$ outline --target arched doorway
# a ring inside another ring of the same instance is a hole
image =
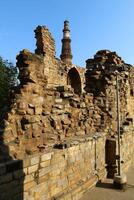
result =
[[[81,79],[79,73],[75,67],[71,69],[70,69],[68,73],[67,80],[67,84],[70,85],[72,85],[70,86],[74,89],[74,93],[79,94],[80,96],[81,92]]]

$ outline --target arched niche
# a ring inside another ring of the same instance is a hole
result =
[[[67,76],[67,84],[70,85],[72,85],[70,86],[74,89],[74,93],[79,94],[80,96],[81,92],[81,79],[79,73],[75,67],[74,67],[70,69]]]

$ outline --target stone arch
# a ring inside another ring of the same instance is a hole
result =
[[[81,92],[81,80],[78,70],[74,67],[70,69],[67,76],[67,84],[70,85],[72,85],[70,86],[74,89],[74,93],[79,94],[80,96]]]

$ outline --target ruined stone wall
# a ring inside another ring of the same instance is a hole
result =
[[[70,106],[70,98],[74,96],[73,87],[67,85],[67,74],[73,65],[68,66],[61,61],[55,57],[55,44],[53,39],[50,33],[46,27],[38,26],[36,30],[35,30],[37,42],[37,48],[35,51],[36,54],[31,53],[27,50],[21,51],[17,58],[17,65],[19,69],[19,75],[20,85],[16,89],[15,96],[11,105],[10,111],[3,120],[3,126],[1,127],[2,139],[2,144],[0,148],[3,153],[0,160],[2,161],[4,154],[6,158],[9,153],[13,158],[22,158],[25,154],[29,154],[44,150],[47,147],[52,146],[56,143],[64,139],[67,135],[74,136],[76,131],[74,128],[72,130],[70,117],[72,110]],[[78,101],[77,99],[75,105],[77,108],[77,102],[81,101],[78,95]],[[10,146],[5,151],[5,145]],[[77,125],[73,124],[74,127]]]
[[[23,86],[20,90],[22,97],[20,94],[16,94],[16,98],[15,103],[12,108],[5,123],[4,134],[4,143],[9,145],[9,154],[14,158],[18,158],[22,159],[25,155],[29,154],[33,154],[37,152],[43,151],[56,145],[62,145],[66,144],[75,137],[87,135],[92,135],[99,130],[99,131],[103,131],[99,128],[101,125],[101,121],[97,121],[97,109],[94,113],[95,106],[93,104],[93,97],[90,95],[81,95],[81,96],[74,94],[73,90],[68,86],[61,86],[54,90],[46,89],[41,88],[39,91],[37,90],[39,86],[33,83],[29,83]],[[19,97],[17,100],[17,95]]]
[[[3,169],[1,178],[0,187],[6,192],[6,184],[10,187],[18,186],[21,178],[21,188],[13,190],[16,196],[22,194],[28,199],[39,199],[43,198],[50,199],[55,196],[60,196],[64,195],[69,199],[77,196],[77,200],[97,179],[94,175],[96,173],[100,176],[104,177],[106,160],[105,159],[105,148],[107,139],[117,140],[117,111],[116,76],[118,76],[120,103],[122,146],[122,155],[125,163],[123,168],[127,168],[133,159],[133,155],[134,151],[133,146],[133,124],[134,112],[133,108],[134,98],[133,70],[132,66],[128,65],[114,52],[106,50],[98,51],[93,59],[87,60],[86,70],[71,64],[66,64],[55,57],[55,46],[53,38],[46,27],[38,27],[36,28],[37,47],[35,54],[25,50],[21,51],[17,58],[17,65],[19,69],[19,73],[20,85],[16,87],[11,103],[10,111],[6,113],[0,128],[0,160]],[[13,167],[9,170],[8,164],[4,163],[9,160],[21,160],[21,166]],[[113,151],[108,148],[108,153]],[[24,186],[24,194],[22,191]],[[116,165],[115,161],[112,164]]]
[[[48,86],[53,87],[59,85],[61,85],[66,84],[66,80],[67,72],[66,68],[60,60],[55,58],[55,42],[51,34],[47,28],[48,27],[42,26],[38,26],[35,31],[35,36],[37,40],[36,44],[37,48],[36,47],[35,53],[41,56],[43,56],[42,57],[44,61],[44,72],[43,72],[47,78]]]
[[[93,93],[94,99],[94,104],[98,105],[98,106],[104,114],[103,121],[104,119],[105,125],[108,124],[108,130],[111,135],[116,133],[117,127],[117,102],[116,77],[118,76],[119,97],[120,105],[120,111],[121,127],[123,126],[125,122],[131,118],[133,122],[133,119],[134,115],[132,107],[133,102],[133,98],[131,94],[130,93],[131,88],[133,84],[132,83],[133,77],[132,79],[133,69],[131,65],[131,67],[126,64],[117,56],[115,52],[105,51],[107,50],[103,50],[98,52],[97,53],[94,57],[94,59],[91,59],[87,60],[86,84],[85,88],[86,92],[91,93]]]
[[[12,103],[10,112],[7,115],[3,122],[3,141],[4,139],[3,145],[0,146],[3,151],[3,146],[6,145],[11,144],[8,150],[13,156],[15,158],[19,154],[21,155],[23,151],[27,149],[28,147],[32,149],[32,145],[37,145],[41,142],[39,142],[41,134],[41,120],[40,116],[43,111],[43,105],[45,101],[45,90],[47,82],[46,77],[43,72],[44,68],[43,67],[43,61],[40,57],[29,52],[25,50],[20,53],[18,57],[19,62],[17,64],[19,68],[20,72],[19,77],[20,81],[20,85],[16,88],[16,92],[15,97]]]
[[[48,84],[46,85],[49,87],[53,87],[61,85],[67,85],[67,75],[70,69],[74,67],[76,67],[76,68],[80,74],[82,79],[81,84],[85,83],[84,76],[85,69],[83,68],[78,67],[70,63],[71,64],[67,64],[63,62],[59,59],[55,57],[55,42],[51,34],[47,28],[48,27],[42,26],[38,26],[35,31],[35,36],[37,40],[36,45],[37,47],[35,51],[36,54],[41,55],[44,59],[44,73],[47,77]]]
[[[81,197],[83,193],[97,182],[99,176],[100,180],[105,174],[105,161],[104,159],[105,155],[105,151],[103,145],[105,142],[105,137],[101,135],[95,141],[92,137],[77,139],[70,143],[70,147],[64,149],[58,150],[54,149],[50,152],[42,153],[31,156],[27,156],[20,166],[20,161],[11,161],[7,163],[0,165],[0,174],[1,172],[0,181],[0,198],[1,200],[10,199],[14,200],[19,199],[31,200],[46,199],[48,200],[53,198],[58,199],[63,199],[65,198],[69,200],[76,198],[77,200]]]
[[[17,65],[19,69],[19,74],[20,84],[15,92],[15,97],[11,106],[11,110],[3,121],[3,145],[1,145],[1,151],[4,152],[1,157],[1,161],[4,155],[7,157],[3,146],[7,145],[10,156],[21,159],[26,155],[33,154],[62,144],[67,143],[75,137],[89,135],[93,135],[97,132],[104,132],[108,135],[115,135],[117,132],[117,107],[116,84],[116,73],[118,73],[120,92],[119,90],[120,99],[121,127],[123,132],[125,126],[126,126],[133,122],[133,113],[130,106],[133,101],[132,91],[133,83],[133,72],[132,67],[126,65],[116,53],[105,50],[97,52],[93,59],[87,60],[87,69],[84,77],[84,70],[74,65],[67,65],[55,58],[54,40],[46,27],[37,27],[36,32],[37,44],[36,55],[25,50],[20,53],[17,58]],[[68,74],[71,72],[70,78],[73,78],[72,83],[68,83]],[[78,86],[81,87],[78,93]]]

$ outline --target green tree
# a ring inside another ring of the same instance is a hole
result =
[[[4,60],[1,56],[0,58],[0,115],[7,110],[8,106],[9,106],[10,98],[11,91],[13,87],[17,84],[17,68],[13,66],[14,65],[6,60]]]

